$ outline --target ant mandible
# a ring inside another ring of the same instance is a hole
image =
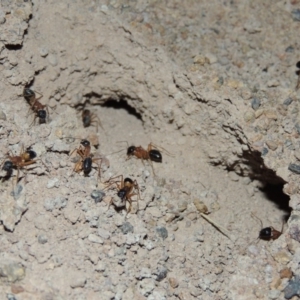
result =
[[[272,226],[263,228],[263,224],[261,220],[253,213],[251,213],[252,217],[253,217],[260,221],[261,225],[261,229],[262,228],[259,233],[258,239],[264,240],[267,241],[274,240],[278,239],[281,235],[283,231],[284,222],[283,222],[281,231],[279,231],[273,228]]]
[[[137,181],[129,178],[128,177],[123,180],[123,175],[118,175],[120,176],[113,177],[108,180],[108,181],[104,182],[108,184],[105,188],[106,189],[114,185],[118,189],[117,196],[121,199],[122,205],[123,203],[126,208],[126,200],[129,204],[129,207],[128,207],[126,215],[131,211],[132,205],[132,197],[137,195],[137,211],[139,206],[138,201],[141,200],[140,196],[139,187]],[[111,200],[109,204],[109,205],[114,204],[113,200]],[[115,180],[115,179],[119,179],[120,180]]]
[[[38,100],[42,98],[44,96],[43,95],[37,92],[36,93],[32,90],[29,88],[24,88],[23,93],[24,98],[27,100],[31,108],[35,114],[35,116],[33,122],[34,124],[37,117],[38,118],[40,124],[46,123],[47,117],[47,112],[49,116],[48,106],[46,105],[41,104]],[[36,94],[37,93],[40,95],[37,99]]]
[[[101,178],[101,174],[100,172],[102,160],[102,158],[93,158],[93,154],[91,152],[91,146],[89,141],[85,139],[83,139],[80,143],[80,144],[79,148],[75,148],[70,154],[69,156],[71,156],[75,151],[79,155],[81,159],[76,163],[73,170],[77,173],[83,171],[84,175],[87,176],[91,172],[92,166],[93,163],[99,160],[101,160],[100,164],[96,164],[98,165],[98,177]]]
[[[99,118],[93,113],[89,110],[88,109],[84,109],[82,112],[82,119],[83,125],[85,128],[91,126],[91,125],[95,125],[96,127],[97,133],[98,131],[99,124],[104,131],[104,129]]]
[[[19,170],[24,167],[33,164],[37,162],[39,160],[33,160],[36,156],[36,152],[32,150],[28,150],[24,151],[24,149],[23,145],[22,145],[20,153],[18,156],[14,156],[8,153],[7,155],[7,159],[8,160],[4,159],[2,165],[1,163],[2,169],[3,170],[7,172],[7,173],[6,177],[10,177],[12,175],[13,169],[14,168],[18,169],[17,170],[16,183],[18,183],[19,175]]]

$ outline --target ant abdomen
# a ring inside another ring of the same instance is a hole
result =
[[[161,163],[162,161],[162,154],[157,149],[153,149],[149,151],[149,157],[151,161],[157,162]]]

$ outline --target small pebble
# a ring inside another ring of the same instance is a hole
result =
[[[161,238],[166,239],[168,236],[168,232],[166,228],[164,227],[158,227],[157,226],[156,231],[160,237],[163,237]]]
[[[17,300],[17,298],[12,294],[8,293],[7,296],[7,300]]]
[[[274,151],[278,148],[278,144],[274,141],[270,140],[268,141],[266,141],[266,145],[267,145],[269,149]]]
[[[285,50],[285,52],[289,53],[293,53],[294,51],[294,47],[292,46],[288,46]]]
[[[293,275],[292,271],[290,270],[292,269],[285,267],[287,268],[282,269],[280,272],[280,278],[283,278],[281,279],[286,278],[291,279]]]
[[[6,121],[7,119],[6,115],[1,109],[0,112],[0,120],[2,120]]]
[[[200,213],[202,213],[206,214],[208,212],[208,208],[207,207],[200,199],[195,199],[193,202],[195,206]]]
[[[25,277],[25,268],[19,264],[15,262],[12,263],[0,265],[0,271],[1,277],[6,277],[9,282],[15,282],[21,280]],[[5,263],[4,261],[1,263]]]
[[[294,164],[291,163],[288,168],[291,172],[298,174],[300,174],[300,165]]]
[[[166,278],[168,270],[167,272],[167,269],[163,266],[159,266],[155,274],[156,276],[157,274],[156,281],[161,281],[165,278]]]
[[[23,189],[23,186],[19,184],[17,184],[14,188],[12,192],[11,191],[11,195],[15,198],[13,199],[18,200],[20,196]]]
[[[57,57],[55,55],[51,54],[48,56],[48,60],[49,62],[52,66],[56,66],[58,62],[57,59]]]
[[[294,276],[296,277],[291,280],[290,280],[288,284],[284,290],[284,295],[286,299],[290,299],[294,296],[299,296],[300,294],[300,277],[298,276]]]
[[[49,53],[47,48],[45,47],[41,47],[40,49],[39,47],[39,52],[42,57],[46,57],[48,54]]]
[[[264,147],[262,150],[261,155],[264,156],[269,152],[268,148]]]
[[[177,288],[179,284],[178,280],[176,278],[170,277],[169,279],[169,283],[172,288]]]
[[[105,193],[101,190],[93,190],[91,194],[91,196],[95,201],[95,203],[98,203],[102,201],[104,196],[105,196]]]
[[[252,112],[248,111],[246,112],[245,112],[244,116],[244,120],[247,122],[253,122],[255,119],[255,114]]]
[[[300,124],[298,123],[296,124],[295,125],[295,129],[296,129],[298,134],[300,134]]]
[[[54,179],[50,179],[47,184],[47,188],[50,189],[54,187],[59,187],[59,179],[57,178],[52,178]]]
[[[122,232],[123,234],[132,233],[134,232],[134,229],[132,225],[128,222],[124,222],[122,226],[121,227]]]
[[[257,110],[261,105],[261,101],[259,99],[255,98],[253,98],[251,102],[251,105],[254,110]]]
[[[292,15],[292,17],[294,21],[299,21],[300,23],[300,9],[293,9],[291,13]]]
[[[111,233],[109,231],[102,228],[98,228],[98,234],[101,238],[105,239],[109,239],[111,237]]]
[[[293,101],[293,99],[292,98],[288,98],[282,103],[286,106],[289,106]]]
[[[93,243],[103,244],[103,240],[98,236],[94,234],[90,234],[88,237],[88,240]]]
[[[268,294],[268,298],[274,300],[279,299],[279,297],[281,293],[279,290],[273,289],[274,290],[270,290]]]
[[[47,243],[48,239],[46,235],[42,234],[41,234],[39,235],[38,236],[38,241],[40,244],[44,244]]]

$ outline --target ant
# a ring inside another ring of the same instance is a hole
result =
[[[299,70],[296,71],[296,75],[298,76],[298,82],[297,80],[296,90],[298,90],[300,86],[300,61],[299,60],[296,64],[296,68],[298,68]]]
[[[90,126],[92,125],[96,125],[96,129],[98,133],[98,129],[99,125],[104,131],[104,129],[97,115],[96,115],[89,110],[88,109],[84,109],[82,112],[82,119],[83,125],[85,128]]]
[[[261,220],[253,213],[250,215],[254,218],[255,218],[260,221],[262,230],[260,230],[259,235],[257,239],[259,239],[267,241],[274,240],[278,239],[281,235],[283,231],[284,223],[283,221],[281,232],[280,230],[280,232],[272,227],[273,226],[263,228],[263,224]]]
[[[106,189],[113,185],[115,185],[118,191],[117,196],[121,199],[122,205],[123,203],[125,207],[126,205],[126,201],[129,202],[129,206],[127,210],[127,214],[126,215],[131,211],[132,203],[132,197],[136,195],[137,196],[137,211],[138,209],[138,201],[141,200],[140,195],[139,187],[137,182],[135,179],[134,181],[131,179],[127,177],[123,180],[123,175],[121,175],[114,177],[109,179],[109,180],[105,182],[109,184],[104,188]],[[114,204],[112,199],[109,204],[109,208],[111,204]],[[119,179],[120,180],[115,180],[115,179]]]
[[[24,88],[23,93],[24,98],[26,99],[31,107],[31,108],[35,114],[35,116],[33,122],[34,124],[37,117],[38,119],[39,117],[39,123],[42,124],[46,123],[47,116],[47,112],[49,116],[48,106],[46,105],[41,104],[38,100],[42,98],[44,96],[43,95],[37,92],[40,96],[37,98],[35,92],[29,88]]]
[[[24,151],[24,147],[22,146],[20,153],[18,156],[9,155],[8,151],[7,158],[8,160],[3,159],[2,167],[3,165],[2,170],[6,171],[7,173],[6,177],[10,177],[12,174],[14,168],[18,169],[17,170],[17,173],[16,182],[18,182],[19,176],[19,170],[24,167],[33,164],[37,162],[39,160],[33,160],[36,156],[36,152],[32,150],[28,150]]]
[[[100,178],[100,172],[102,160],[102,158],[93,158],[93,154],[91,152],[91,145],[89,141],[85,139],[84,139],[82,140],[81,140],[79,148],[75,148],[70,154],[70,157],[75,151],[79,155],[81,159],[76,163],[73,170],[77,173],[83,171],[84,175],[87,176],[91,171],[93,162],[96,162],[97,160],[101,160],[100,165],[98,163],[98,175]]]
[[[155,162],[162,163],[162,155],[160,151],[158,150],[160,149],[164,151],[169,155],[171,156],[173,155],[163,148],[157,146],[152,143],[149,143],[146,151],[142,146],[135,147],[137,146],[129,146],[127,149],[127,159],[132,158],[130,157],[134,156],[138,159],[141,159],[142,161],[147,160],[149,160],[152,168],[153,174],[155,175],[152,162]],[[126,140],[127,146],[128,144]]]

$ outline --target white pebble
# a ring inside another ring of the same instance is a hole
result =
[[[96,243],[103,244],[103,240],[98,236],[94,234],[90,234],[88,237],[88,240],[93,243]]]

